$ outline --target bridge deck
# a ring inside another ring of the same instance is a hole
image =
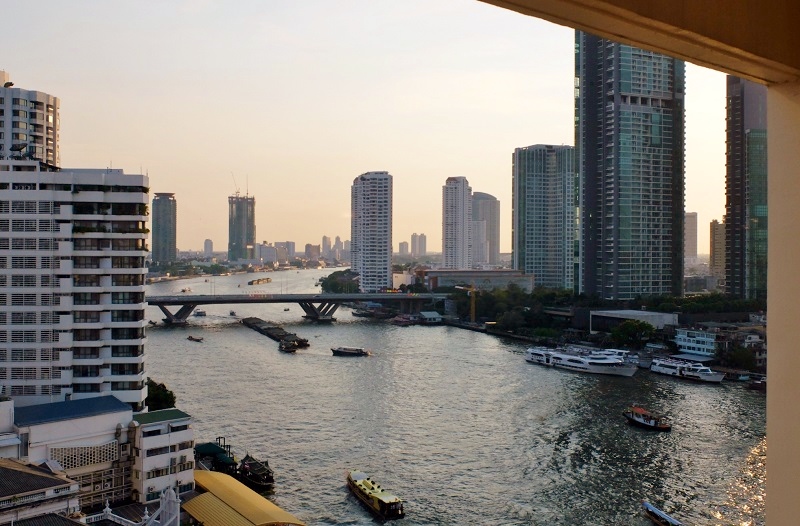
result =
[[[165,296],[147,296],[146,301],[152,305],[185,305],[190,304],[195,305],[226,304],[265,303],[297,303],[301,302],[326,303],[358,302],[365,301],[427,301],[444,299],[449,295],[434,293],[404,294],[400,293],[351,293],[329,294],[269,294],[253,293],[251,294],[217,295],[204,295],[184,294]]]

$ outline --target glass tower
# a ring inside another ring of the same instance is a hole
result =
[[[670,57],[603,39],[581,32],[576,32],[575,89],[575,134],[577,175],[576,202],[579,208],[578,265],[579,291],[607,299],[630,299],[638,295],[681,294],[683,269],[684,175],[684,62]]]
[[[152,227],[152,238],[153,246],[152,259],[154,263],[160,264],[173,262],[177,260],[176,228],[177,208],[177,204],[174,193],[156,193],[153,199],[152,206]]]

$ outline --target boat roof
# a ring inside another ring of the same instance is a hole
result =
[[[642,504],[646,511],[654,514],[671,526],[684,526],[683,523],[675,519],[646,501],[643,501]]]
[[[370,483],[378,486],[377,489],[371,490],[366,490],[373,496],[386,503],[393,503],[403,501],[398,496],[382,488],[377,482],[373,480],[366,474],[363,472],[354,470],[349,472],[350,478],[357,483],[364,481],[368,479]]]
[[[660,418],[665,415],[658,414],[648,410],[640,406],[633,405],[628,408],[629,412],[630,411],[637,414],[651,416],[656,418]]]

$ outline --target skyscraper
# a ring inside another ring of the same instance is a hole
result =
[[[473,220],[485,222],[486,257],[485,261],[480,261],[474,257],[474,264],[487,263],[493,266],[499,265],[500,257],[500,202],[493,196],[489,194],[481,192],[473,192],[472,201]]]
[[[9,232],[0,243],[0,282],[3,286],[0,337],[0,394],[13,397],[18,406],[111,395],[131,405],[135,411],[143,410],[147,394],[144,351],[146,321],[145,317],[146,233],[149,182],[147,176],[126,174],[120,169],[63,169],[54,172],[49,165],[29,160],[5,160],[0,162],[0,220]]]
[[[426,244],[426,238],[425,234],[419,234],[413,233],[411,237],[411,244],[410,248],[412,257],[421,257],[427,255]]]
[[[726,258],[726,230],[724,222],[720,224],[717,220],[713,220],[710,224],[710,256],[709,267],[711,275],[717,278],[718,284],[724,286],[726,271],[725,256]]]
[[[409,254],[409,243],[405,241],[403,241],[399,243],[399,250],[398,252],[400,256],[408,256]]]
[[[687,260],[692,261],[697,259],[697,239],[698,217],[697,212],[686,212],[684,218],[684,259]]]
[[[321,257],[330,257],[332,248],[331,239],[329,236],[323,236],[321,246]]]
[[[725,217],[726,239],[726,292],[741,298],[766,299],[767,247],[767,184],[766,87],[734,76],[727,76],[726,161],[726,213]]]
[[[682,294],[684,197],[684,63],[680,60],[576,31],[575,92],[575,138],[578,176],[579,232],[579,291],[609,299],[631,299],[638,295]]]
[[[367,172],[355,178],[351,190],[351,269],[359,275],[360,291],[365,292],[375,292],[392,287],[392,214],[393,182],[392,177],[387,171]]]
[[[255,243],[255,198],[248,196],[240,196],[238,192],[234,195],[228,197],[229,207],[229,226],[228,257],[229,261],[252,259],[254,258]]]
[[[213,256],[213,241],[210,239],[206,239],[204,242],[204,256],[209,258]]]
[[[553,288],[574,289],[574,243],[576,210],[574,204],[574,148],[569,146],[534,145],[515,149],[513,156],[512,181],[512,256],[513,268],[533,275],[535,285]]]
[[[177,204],[174,193],[155,193],[152,203],[152,259],[154,263],[159,264],[171,263],[177,260],[176,226],[177,212]]]
[[[466,177],[448,177],[443,188],[442,208],[443,212],[442,227],[442,267],[448,269],[472,269],[472,191]]]
[[[43,92],[26,90],[14,87],[7,72],[0,70],[0,118],[0,145],[0,155],[9,159],[28,160],[37,160],[52,166],[60,166],[59,134],[60,124],[59,112],[60,104],[58,98]]]

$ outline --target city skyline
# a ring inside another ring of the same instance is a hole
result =
[[[152,192],[174,192],[181,203],[177,246],[182,250],[201,250],[207,237],[220,247],[226,243],[226,206],[214,193],[233,194],[237,188],[261,199],[256,219],[260,240],[287,239],[316,243],[327,233],[348,232],[348,189],[354,173],[385,169],[395,175],[395,239],[409,239],[413,232],[428,231],[430,251],[440,251],[438,188],[443,177],[462,176],[503,203],[511,203],[511,152],[521,144],[573,144],[573,30],[475,2],[443,1],[433,6],[412,0],[402,3],[356,1],[343,8],[319,2],[274,6],[242,2],[235,11],[212,3],[173,4],[147,9],[116,5],[42,3],[38,23],[50,42],[26,42],[24,27],[8,27],[2,40],[9,51],[1,65],[18,88],[43,90],[59,97],[64,125],[60,131],[63,167],[110,166],[150,174]],[[724,152],[725,79],[723,74],[689,66],[687,73],[687,210],[697,211],[702,225],[724,214]],[[500,252],[511,251],[511,209],[502,208]],[[10,5],[8,16],[23,16],[25,6]],[[707,231],[701,228],[699,246],[708,247]],[[139,27],[148,27],[148,39],[138,36]],[[80,16],[82,9],[92,9],[93,17]],[[222,131],[233,123],[236,134]]]

